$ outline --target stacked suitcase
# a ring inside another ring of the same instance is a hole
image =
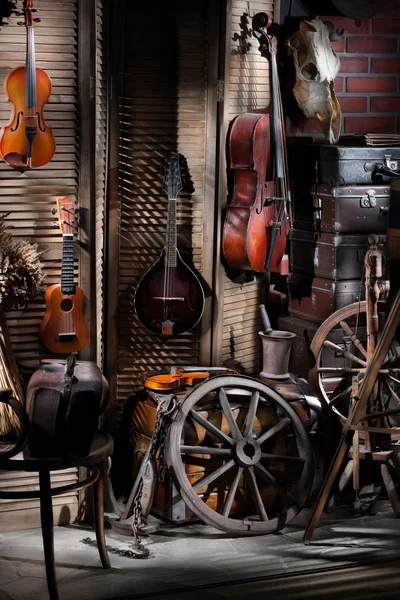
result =
[[[310,341],[321,323],[335,311],[364,297],[364,285],[363,280],[364,260],[369,234],[377,234],[381,245],[385,244],[390,190],[390,170],[397,170],[400,166],[400,148],[305,145],[296,152],[291,173],[295,174],[293,185],[293,228],[290,238],[290,273],[288,277],[289,305],[290,317],[279,318],[278,328],[296,333],[297,338],[293,349],[290,368],[295,373],[306,377],[312,359],[307,351]]]

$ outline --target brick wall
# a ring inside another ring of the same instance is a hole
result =
[[[335,89],[343,113],[342,133],[347,134],[365,132],[400,132],[400,0],[392,0],[383,13],[371,19],[361,21],[359,28],[353,20],[342,17],[324,16],[321,20],[330,20],[338,30],[345,29],[344,38],[332,44],[341,61],[340,73],[335,81]],[[317,119],[308,119],[295,116],[288,125],[288,135],[302,137],[311,135],[316,138],[323,138],[320,125]]]

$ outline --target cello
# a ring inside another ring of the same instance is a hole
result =
[[[11,117],[9,123],[1,128],[0,139],[0,157],[12,167],[22,172],[32,168],[40,167],[48,163],[54,156],[56,145],[52,127],[48,126],[44,121],[43,108],[48,101],[51,93],[51,80],[45,71],[35,66],[34,24],[41,20],[33,17],[33,13],[38,12],[33,7],[33,0],[24,0],[22,12],[16,14],[25,16],[25,21],[17,24],[26,26],[27,35],[26,58],[26,65],[17,67],[9,72],[4,83],[7,100],[13,105]]]
[[[273,23],[271,17],[265,13],[259,13],[254,16],[252,25],[254,34],[259,40],[261,54],[270,56],[271,84],[272,92],[271,111],[261,111],[254,113],[245,113],[235,118],[230,129],[229,144],[230,168],[234,175],[233,193],[225,215],[222,239],[222,249],[227,265],[233,269],[259,272],[270,271],[278,268],[285,252],[287,239],[291,226],[290,195],[285,138],[284,120],[276,57],[277,51],[277,38],[267,31]]]

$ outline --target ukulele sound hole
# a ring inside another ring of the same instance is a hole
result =
[[[62,300],[60,305],[61,309],[63,312],[67,312],[71,311],[73,307],[73,303],[71,299],[67,298],[66,298]]]

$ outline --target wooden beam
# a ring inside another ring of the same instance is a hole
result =
[[[203,226],[202,275],[209,289],[213,290],[214,270],[215,266],[214,257],[216,247],[215,240],[218,202],[217,201],[217,140],[218,118],[218,79],[219,63],[221,3],[210,0],[209,7],[208,52],[207,79],[207,98],[206,131],[204,189]],[[212,293],[206,296],[205,307],[201,323],[201,331],[199,353],[199,359],[200,365],[211,365],[213,305],[213,297]]]
[[[106,226],[107,234],[107,254],[105,271],[106,283],[106,292],[105,318],[106,330],[104,339],[106,374],[110,387],[108,404],[106,414],[106,428],[111,434],[115,434],[117,422],[116,408],[117,402],[118,346],[119,273],[120,235],[120,219],[119,168],[119,142],[120,132],[119,109],[119,100],[123,95],[123,26],[124,0],[115,0],[110,7],[110,23],[111,81],[109,119],[108,185],[106,210],[107,220]]]
[[[87,360],[95,360],[96,356],[97,330],[96,324],[95,251],[95,228],[96,224],[95,203],[95,133],[96,115],[95,92],[96,44],[96,11],[95,0],[80,0],[78,4],[78,96],[80,120],[79,137],[80,142],[79,151],[79,202],[80,210],[79,249],[79,283],[85,294],[84,316],[88,323],[90,331],[90,337],[88,345],[80,352],[80,359]]]

